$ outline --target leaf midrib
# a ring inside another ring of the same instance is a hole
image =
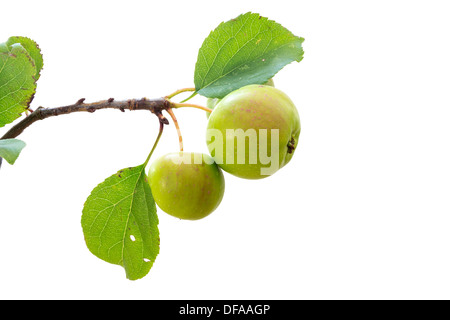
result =
[[[140,180],[145,169],[145,167],[143,164],[140,173],[138,179],[137,179],[133,189],[132,199],[130,203],[129,213],[127,219],[125,226],[123,235],[122,239],[123,245],[122,243],[121,258],[121,265],[123,265],[124,258],[125,240],[126,235],[126,231],[128,228],[129,221],[130,217],[132,214],[132,208],[134,203],[135,197],[135,191]],[[142,251],[142,255],[143,257],[143,253]],[[144,246],[141,247],[144,248]]]
[[[236,67],[232,69],[228,72],[224,74],[200,89],[199,91],[204,89],[210,87],[210,86],[234,71],[243,65],[245,64],[241,64]],[[251,61],[255,61],[259,59],[265,54],[268,47],[268,45],[266,48],[261,55],[260,55],[253,60]],[[290,44],[290,42],[284,44],[283,45],[278,47],[275,51],[278,51],[286,46]],[[295,38],[296,41],[299,38]],[[270,40],[273,41],[273,39]]]
[[[243,21],[242,25],[241,25],[237,31],[238,32],[234,32],[233,37],[231,37],[223,43],[221,47],[220,47],[211,64],[211,66],[213,66],[217,58],[222,50],[229,41],[236,38],[236,34],[238,34],[246,24],[250,18],[251,16],[250,14],[247,18],[247,20]],[[208,70],[208,71],[205,75],[202,81],[202,86],[204,83],[204,82],[207,78],[212,68],[209,65]],[[250,41],[249,39],[240,49],[239,47],[238,51],[231,57],[234,57],[237,52],[242,49],[242,47]]]

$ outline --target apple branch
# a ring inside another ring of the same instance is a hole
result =
[[[15,138],[20,135],[23,131],[35,122],[52,117],[78,112],[87,112],[92,113],[104,109],[116,109],[124,112],[128,110],[132,111],[137,110],[147,110],[156,115],[162,124],[169,124],[168,120],[163,116],[162,111],[166,110],[170,107],[170,103],[166,98],[148,99],[144,98],[136,100],[136,99],[117,101],[112,98],[106,100],[90,103],[86,103],[84,98],[77,101],[75,104],[53,108],[47,108],[39,107],[29,115],[15,125],[7,132],[3,135],[0,139],[8,139]]]

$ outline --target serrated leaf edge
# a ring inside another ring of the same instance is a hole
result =
[[[243,66],[242,64],[237,66],[219,77],[205,86],[203,86],[206,78],[215,62],[218,55],[217,53],[213,61],[210,66],[206,63],[206,59],[203,54],[201,50],[205,44],[208,38],[218,29],[224,24],[229,22],[234,21],[244,16],[248,15],[248,20],[242,23],[241,29],[252,15],[254,16],[258,15],[259,19],[263,19],[270,23],[280,26],[292,35],[299,42],[300,48],[299,57],[293,61],[299,62],[303,59],[304,51],[301,45],[305,39],[301,37],[294,35],[291,31],[284,27],[279,23],[266,17],[264,17],[257,13],[248,12],[240,15],[238,17],[222,22],[213,30],[209,34],[207,38],[205,38],[199,50],[199,53],[202,53],[202,57],[208,70],[205,76],[201,77],[201,83],[198,87],[197,85],[195,93],[197,93],[203,96],[202,92],[218,81]],[[278,71],[269,76],[263,81],[261,81],[261,84],[267,81],[278,73]],[[206,97],[211,98],[224,98],[210,95],[205,95]],[[231,38],[225,42],[219,50],[220,51]],[[287,43],[281,47],[292,44],[293,43]],[[231,59],[223,67],[224,70],[227,65]],[[197,64],[199,63],[197,58],[196,66],[195,69],[197,69]],[[253,38],[246,42],[248,43],[255,38]],[[273,40],[271,38],[271,43]]]

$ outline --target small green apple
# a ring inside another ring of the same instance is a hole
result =
[[[165,212],[180,219],[197,220],[205,217],[214,211],[220,203],[224,195],[225,183],[222,171],[214,162],[212,158],[206,154],[185,152],[172,153],[167,154],[155,160],[150,166],[148,175],[148,179],[153,196],[158,206]]]

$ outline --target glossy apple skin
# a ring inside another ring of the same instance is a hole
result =
[[[161,210],[177,218],[189,220],[196,220],[204,218],[214,211],[218,206],[223,198],[225,187],[225,183],[223,174],[221,170],[213,161],[210,156],[204,154],[184,152],[173,153],[167,154],[155,160],[150,166],[148,175],[148,179],[155,201]],[[185,156],[185,159],[190,159],[189,163],[179,163],[180,156]],[[194,162],[194,156],[199,159],[198,164]]]
[[[206,107],[210,109],[214,109],[217,104],[221,99],[217,98],[208,98],[206,103]],[[274,87],[274,82],[273,78],[271,78],[265,83],[263,84],[266,85]],[[209,118],[210,114],[209,112],[206,112],[206,117]]]
[[[249,164],[249,150],[247,141],[245,150],[246,158],[245,164],[240,164],[236,162],[237,144],[237,138],[226,134],[226,129],[241,129],[245,131],[249,129],[255,129],[258,133],[262,129],[266,129],[268,133],[273,129],[278,129],[279,136],[277,149],[279,158],[278,166],[274,172],[287,164],[291,159],[297,146],[301,128],[299,114],[294,104],[287,95],[280,90],[270,86],[260,85],[250,85],[241,88],[227,95],[217,104],[210,116],[208,123],[207,130],[214,129],[221,131],[223,138],[223,157],[218,157],[212,145],[207,132],[207,140],[208,148],[213,158],[224,171],[239,177],[249,179],[260,179],[270,176],[260,170],[270,166],[262,163],[259,157],[259,139],[257,149],[251,153],[257,157],[257,163]],[[230,155],[235,159],[234,163],[227,163],[226,158],[232,152],[236,153]],[[270,151],[272,143],[269,139],[265,152]],[[230,143],[234,143],[234,149],[227,150],[226,145]]]

